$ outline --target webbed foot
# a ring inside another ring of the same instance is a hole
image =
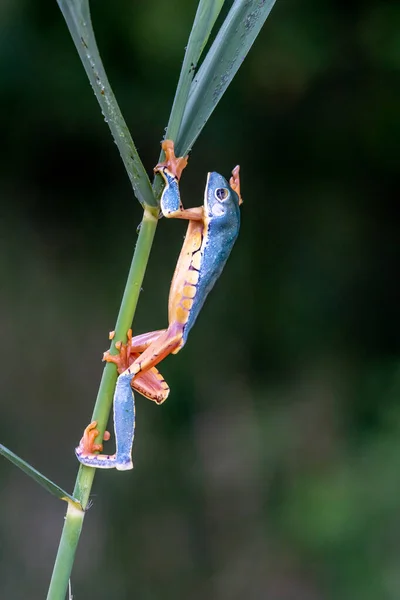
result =
[[[119,354],[113,355],[107,350],[103,355],[103,361],[110,362],[116,364],[118,373],[120,374],[124,372],[134,361],[140,354],[132,351],[132,329],[129,329],[127,333],[127,343],[123,343],[120,341],[116,342],[115,346]]]
[[[92,454],[95,452],[101,452],[103,449],[103,444],[98,444],[94,443],[95,439],[99,435],[99,431],[96,427],[97,425],[97,421],[93,421],[85,428],[83,436],[76,451],[79,452],[79,456],[87,456]],[[110,440],[110,433],[106,430],[103,437],[104,442]]]

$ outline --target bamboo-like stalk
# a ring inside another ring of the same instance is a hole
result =
[[[83,522],[96,469],[81,465],[77,477],[73,495],[81,503],[83,511],[69,504],[67,511],[58,551],[48,592],[47,600],[64,600],[67,591],[69,579]],[[115,353],[115,340],[126,340],[126,334],[131,325],[138,300],[158,220],[157,210],[150,208],[145,209],[136,247],[128,277],[116,324],[114,340],[111,345],[111,352]],[[97,420],[101,438],[105,429],[112,403],[113,392],[117,376],[116,366],[108,362],[104,369],[93,413],[92,420]]]

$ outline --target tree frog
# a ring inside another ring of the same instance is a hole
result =
[[[176,354],[183,347],[209,292],[221,273],[239,233],[241,196],[240,191],[239,166],[235,167],[229,182],[221,175],[215,172],[208,173],[203,206],[184,210],[180,197],[179,183],[182,172],[186,166],[188,157],[175,157],[173,140],[165,140],[162,144],[166,160],[157,164],[154,171],[163,177],[165,184],[160,203],[162,213],[165,217],[189,220],[188,228],[178,260],[170,288],[168,311],[168,328],[135,336],[129,331],[127,344],[116,343],[120,354],[113,356],[106,352],[103,360],[116,363],[119,373],[114,396],[114,425],[116,441],[116,453],[112,455],[95,454],[102,451],[102,444],[93,444],[98,432],[95,421],[85,429],[84,436],[75,452],[81,464],[98,468],[114,468],[125,471],[134,467],[131,458],[135,421],[133,389],[160,405],[169,395],[169,387],[155,366],[171,353]]]

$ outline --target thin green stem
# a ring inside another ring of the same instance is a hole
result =
[[[115,353],[115,340],[126,340],[126,334],[133,320],[155,232],[158,220],[156,209],[146,208],[144,215],[117,320],[114,339],[111,345],[111,352]],[[47,600],[65,600],[68,584],[83,523],[85,512],[69,504],[62,533],[48,593]],[[115,365],[107,363],[104,369],[93,413],[92,420],[98,421],[99,439],[102,439],[111,408],[117,373]],[[85,510],[87,506],[96,469],[80,465],[73,494],[80,502]]]
[[[68,585],[74,561],[77,546],[82,528],[85,513],[69,504],[68,507],[57,555],[47,596],[47,600],[64,600],[68,589]]]

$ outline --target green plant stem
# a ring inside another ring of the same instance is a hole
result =
[[[73,496],[82,504],[84,511],[69,504],[60,541],[59,547],[47,596],[47,600],[64,600],[67,592],[69,580],[88,502],[96,469],[80,465],[74,489]],[[158,209],[146,208],[140,230],[120,309],[117,320],[114,337],[111,346],[111,352],[115,353],[115,341],[126,340],[126,334],[131,325],[134,316],[157,224],[158,220]],[[111,408],[117,373],[115,365],[107,363],[104,369],[92,417],[98,423],[97,427],[100,433],[98,439],[102,439]]]

